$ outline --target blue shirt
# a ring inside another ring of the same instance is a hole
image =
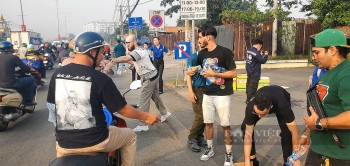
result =
[[[199,72],[196,72],[195,75],[192,76],[192,86],[195,87],[203,87],[205,83],[205,78],[202,76],[201,76]],[[197,65],[197,61],[198,53],[197,51],[196,53],[192,54],[188,60],[187,63],[187,69],[193,66],[196,66]]]
[[[161,44],[160,45],[158,49],[155,45],[153,45],[148,49],[153,52],[153,57],[157,59],[159,59],[163,58],[164,51],[166,53],[168,52],[168,48],[165,46]]]
[[[116,45],[113,50],[114,50],[114,54],[116,58],[122,56],[124,56],[126,51],[125,47],[121,44],[120,43]]]

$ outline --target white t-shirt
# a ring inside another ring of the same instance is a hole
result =
[[[153,64],[152,63],[149,57],[149,53],[147,50],[140,47],[137,47],[136,49],[128,53],[133,58],[134,64],[136,71],[140,76],[143,80],[147,80],[152,78],[157,75],[157,71]]]

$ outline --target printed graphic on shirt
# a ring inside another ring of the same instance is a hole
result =
[[[256,56],[256,53],[252,51],[247,51],[246,56],[246,63],[251,64],[252,62],[252,56]]]
[[[224,68],[219,66],[217,58],[207,58],[203,60],[203,72],[208,71],[210,69],[212,69],[214,72],[219,73],[225,72],[228,71]],[[211,77],[207,77],[206,80],[206,85],[211,85],[213,83],[217,85],[223,85],[225,82],[226,81],[222,78]],[[220,88],[225,88],[224,86]]]
[[[57,126],[58,130],[86,129],[92,127],[96,127],[96,122],[95,117],[92,116],[92,111],[90,101],[90,92],[92,83],[87,81],[81,80],[73,80],[56,78],[56,96],[57,122]]]
[[[329,86],[324,85],[320,84],[318,85],[317,86],[317,90],[320,101],[323,103],[324,99],[327,97],[328,93]]]

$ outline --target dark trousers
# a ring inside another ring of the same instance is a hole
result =
[[[330,158],[314,152],[310,149],[308,152],[306,160],[305,166],[325,166],[325,159],[328,158],[329,160],[329,165],[332,166],[350,166],[350,160],[342,160]]]
[[[259,76],[255,76],[251,74],[248,74],[246,85],[246,91],[247,101],[246,99],[247,103],[253,96],[256,92],[257,90],[260,78],[260,74]]]
[[[26,103],[31,103],[33,101],[36,91],[36,85],[35,80],[31,77],[26,77],[22,78],[18,78],[15,84],[15,89],[18,90],[23,97],[23,102]]]
[[[202,100],[203,102],[203,88],[193,87],[193,91],[197,98],[196,102],[194,105],[192,102],[192,106],[194,113],[194,120],[192,124],[192,126],[190,130],[190,135],[189,133],[188,139],[195,139],[199,140],[204,137],[203,132],[204,134],[205,125],[203,119]]]
[[[154,60],[153,64],[157,70],[159,75],[159,92],[163,92],[163,81],[162,77],[164,68],[164,62],[163,58],[158,58],[160,59],[154,58]]]
[[[140,80],[140,77],[137,73],[135,68],[133,68],[132,71],[132,81],[136,81],[135,80],[137,76],[137,80]]]
[[[285,122],[283,122],[283,118],[281,116],[277,115],[276,115],[277,117],[278,123],[281,130],[280,136],[281,138],[282,149],[284,162],[286,162],[288,157],[291,155],[293,150],[292,137],[291,133],[287,126]],[[254,136],[254,132],[253,131],[252,140],[252,147],[250,156],[255,155],[256,155],[255,144]],[[243,133],[243,138],[244,140],[246,126],[247,122],[246,116],[241,126],[241,129]],[[260,119],[259,117],[255,116],[254,117],[254,127],[256,124]],[[265,137],[267,138],[260,138],[263,139],[266,141],[271,138]],[[254,111],[248,109],[247,111]],[[246,113],[247,116],[247,112]]]

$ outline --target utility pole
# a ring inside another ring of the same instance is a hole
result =
[[[56,1],[57,15],[58,29],[58,38],[59,42],[61,39],[60,35],[59,22],[59,17],[58,4],[59,0],[54,0]]]
[[[127,3],[128,8],[128,12],[127,16],[130,17],[131,17],[130,8],[130,0],[128,0]],[[132,29],[129,28],[129,34],[132,34]]]
[[[121,35],[120,33],[121,37],[121,39],[124,35],[124,31],[123,22],[123,16],[122,7],[120,4],[120,28],[121,32],[120,30]]]
[[[20,0],[21,11],[22,23],[22,27],[21,25],[22,29],[21,27],[23,33],[24,32],[26,31],[26,27],[24,23],[24,18],[22,4],[22,0]]]
[[[67,13],[65,13],[65,28],[66,34],[65,35],[67,39],[68,37],[67,30],[67,26],[66,22],[67,18]]]
[[[277,27],[278,29],[277,25],[278,27],[277,23],[278,23],[276,12],[278,5],[278,1],[280,0],[274,0],[274,4],[272,9],[274,12],[274,19],[272,31],[272,50],[271,54],[273,57],[276,56],[277,46]]]

